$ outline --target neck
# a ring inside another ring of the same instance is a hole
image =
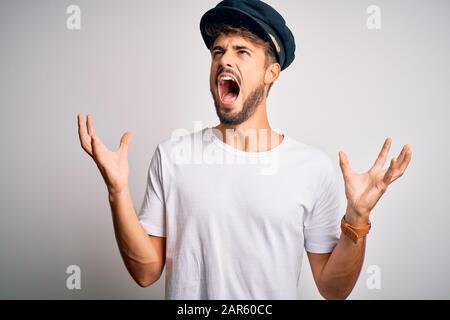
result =
[[[243,123],[236,125],[230,125],[221,123],[214,128],[220,131],[222,141],[239,150],[249,152],[262,152],[271,150],[282,142],[284,135],[281,135],[272,130],[268,120],[266,108],[266,99],[264,99],[253,114]]]

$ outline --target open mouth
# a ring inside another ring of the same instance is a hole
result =
[[[219,98],[220,98],[222,104],[226,106],[232,106],[236,100],[239,95],[240,89],[238,82],[235,77],[230,74],[223,73],[218,76],[217,82]]]

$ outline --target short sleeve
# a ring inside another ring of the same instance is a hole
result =
[[[144,197],[138,216],[141,224],[148,234],[161,237],[166,237],[165,216],[165,204],[163,188],[163,165],[161,159],[161,153],[160,146],[158,146],[155,151],[151,160],[148,171],[146,191]]]
[[[338,184],[337,173],[330,158],[326,156],[321,172],[317,190],[317,197],[312,209],[305,217],[303,224],[304,230],[305,248],[307,252],[314,253],[327,253],[332,252],[339,239],[340,233],[340,216],[341,202]]]

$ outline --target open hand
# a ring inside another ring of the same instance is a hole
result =
[[[119,193],[127,187],[128,183],[128,176],[129,172],[128,165],[128,147],[131,140],[131,133],[127,132],[122,136],[118,150],[112,151],[107,148],[96,135],[93,123],[93,119],[91,115],[87,115],[87,121],[82,114],[78,114],[78,130],[80,142],[83,149],[92,157],[100,171],[110,194],[114,194]]]
[[[346,155],[343,151],[339,152],[340,165],[345,184],[345,192],[347,199],[347,213],[354,216],[345,218],[354,221],[367,221],[370,213],[373,208],[392,182],[396,180],[403,175],[411,159],[412,152],[408,144],[405,144],[397,158],[392,158],[388,169],[383,169],[391,144],[391,138],[387,138],[373,166],[366,173],[356,173],[350,167],[348,159]]]

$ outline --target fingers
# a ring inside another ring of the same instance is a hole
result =
[[[344,151],[339,151],[340,166],[343,174],[344,179],[350,174],[351,170],[349,162],[347,156]]]
[[[80,143],[82,147],[88,154],[92,156],[91,139],[90,135],[88,134],[88,130],[87,130],[84,116],[82,114],[78,114],[77,116],[78,120],[78,131]]]
[[[405,158],[407,152],[409,148],[409,145],[404,145],[398,157],[397,158],[398,163],[401,164]]]
[[[92,115],[88,114],[87,117],[87,130],[89,135],[91,136],[95,135],[95,130],[93,124],[93,119]]]
[[[99,157],[99,153],[103,145],[100,140],[96,135],[93,135],[91,138],[92,153],[93,153],[94,160],[96,160],[97,161]]]
[[[396,162],[395,158],[392,158],[390,164],[390,165],[383,178],[383,181],[386,187],[393,181],[396,180],[392,178],[394,178],[394,174],[396,167]]]
[[[406,169],[412,157],[412,152],[409,145],[408,144],[404,146],[404,147],[401,154],[400,154],[398,162],[399,168],[399,170],[401,174],[402,175]]]
[[[390,137],[386,138],[386,139],[374,164],[374,167],[378,166],[379,168],[383,167],[386,161],[387,157],[389,151],[391,146],[392,140]]]
[[[387,185],[391,183],[403,175],[411,159],[412,155],[411,149],[410,149],[409,145],[405,145],[397,158],[393,158],[390,165],[383,178],[383,182]]]
[[[95,129],[93,123],[93,119],[92,115],[88,114],[86,120],[82,114],[77,114],[78,122],[78,130],[79,134],[80,142],[84,150],[95,159],[97,159],[99,155],[103,153],[106,148],[97,135],[96,137]],[[127,131],[122,137],[120,143],[119,150],[122,152],[128,152],[128,147],[131,141],[131,133]]]
[[[120,143],[119,150],[126,153],[127,151],[128,153],[128,147],[131,141],[132,137],[131,132],[129,132],[127,131],[122,137],[120,141]]]

